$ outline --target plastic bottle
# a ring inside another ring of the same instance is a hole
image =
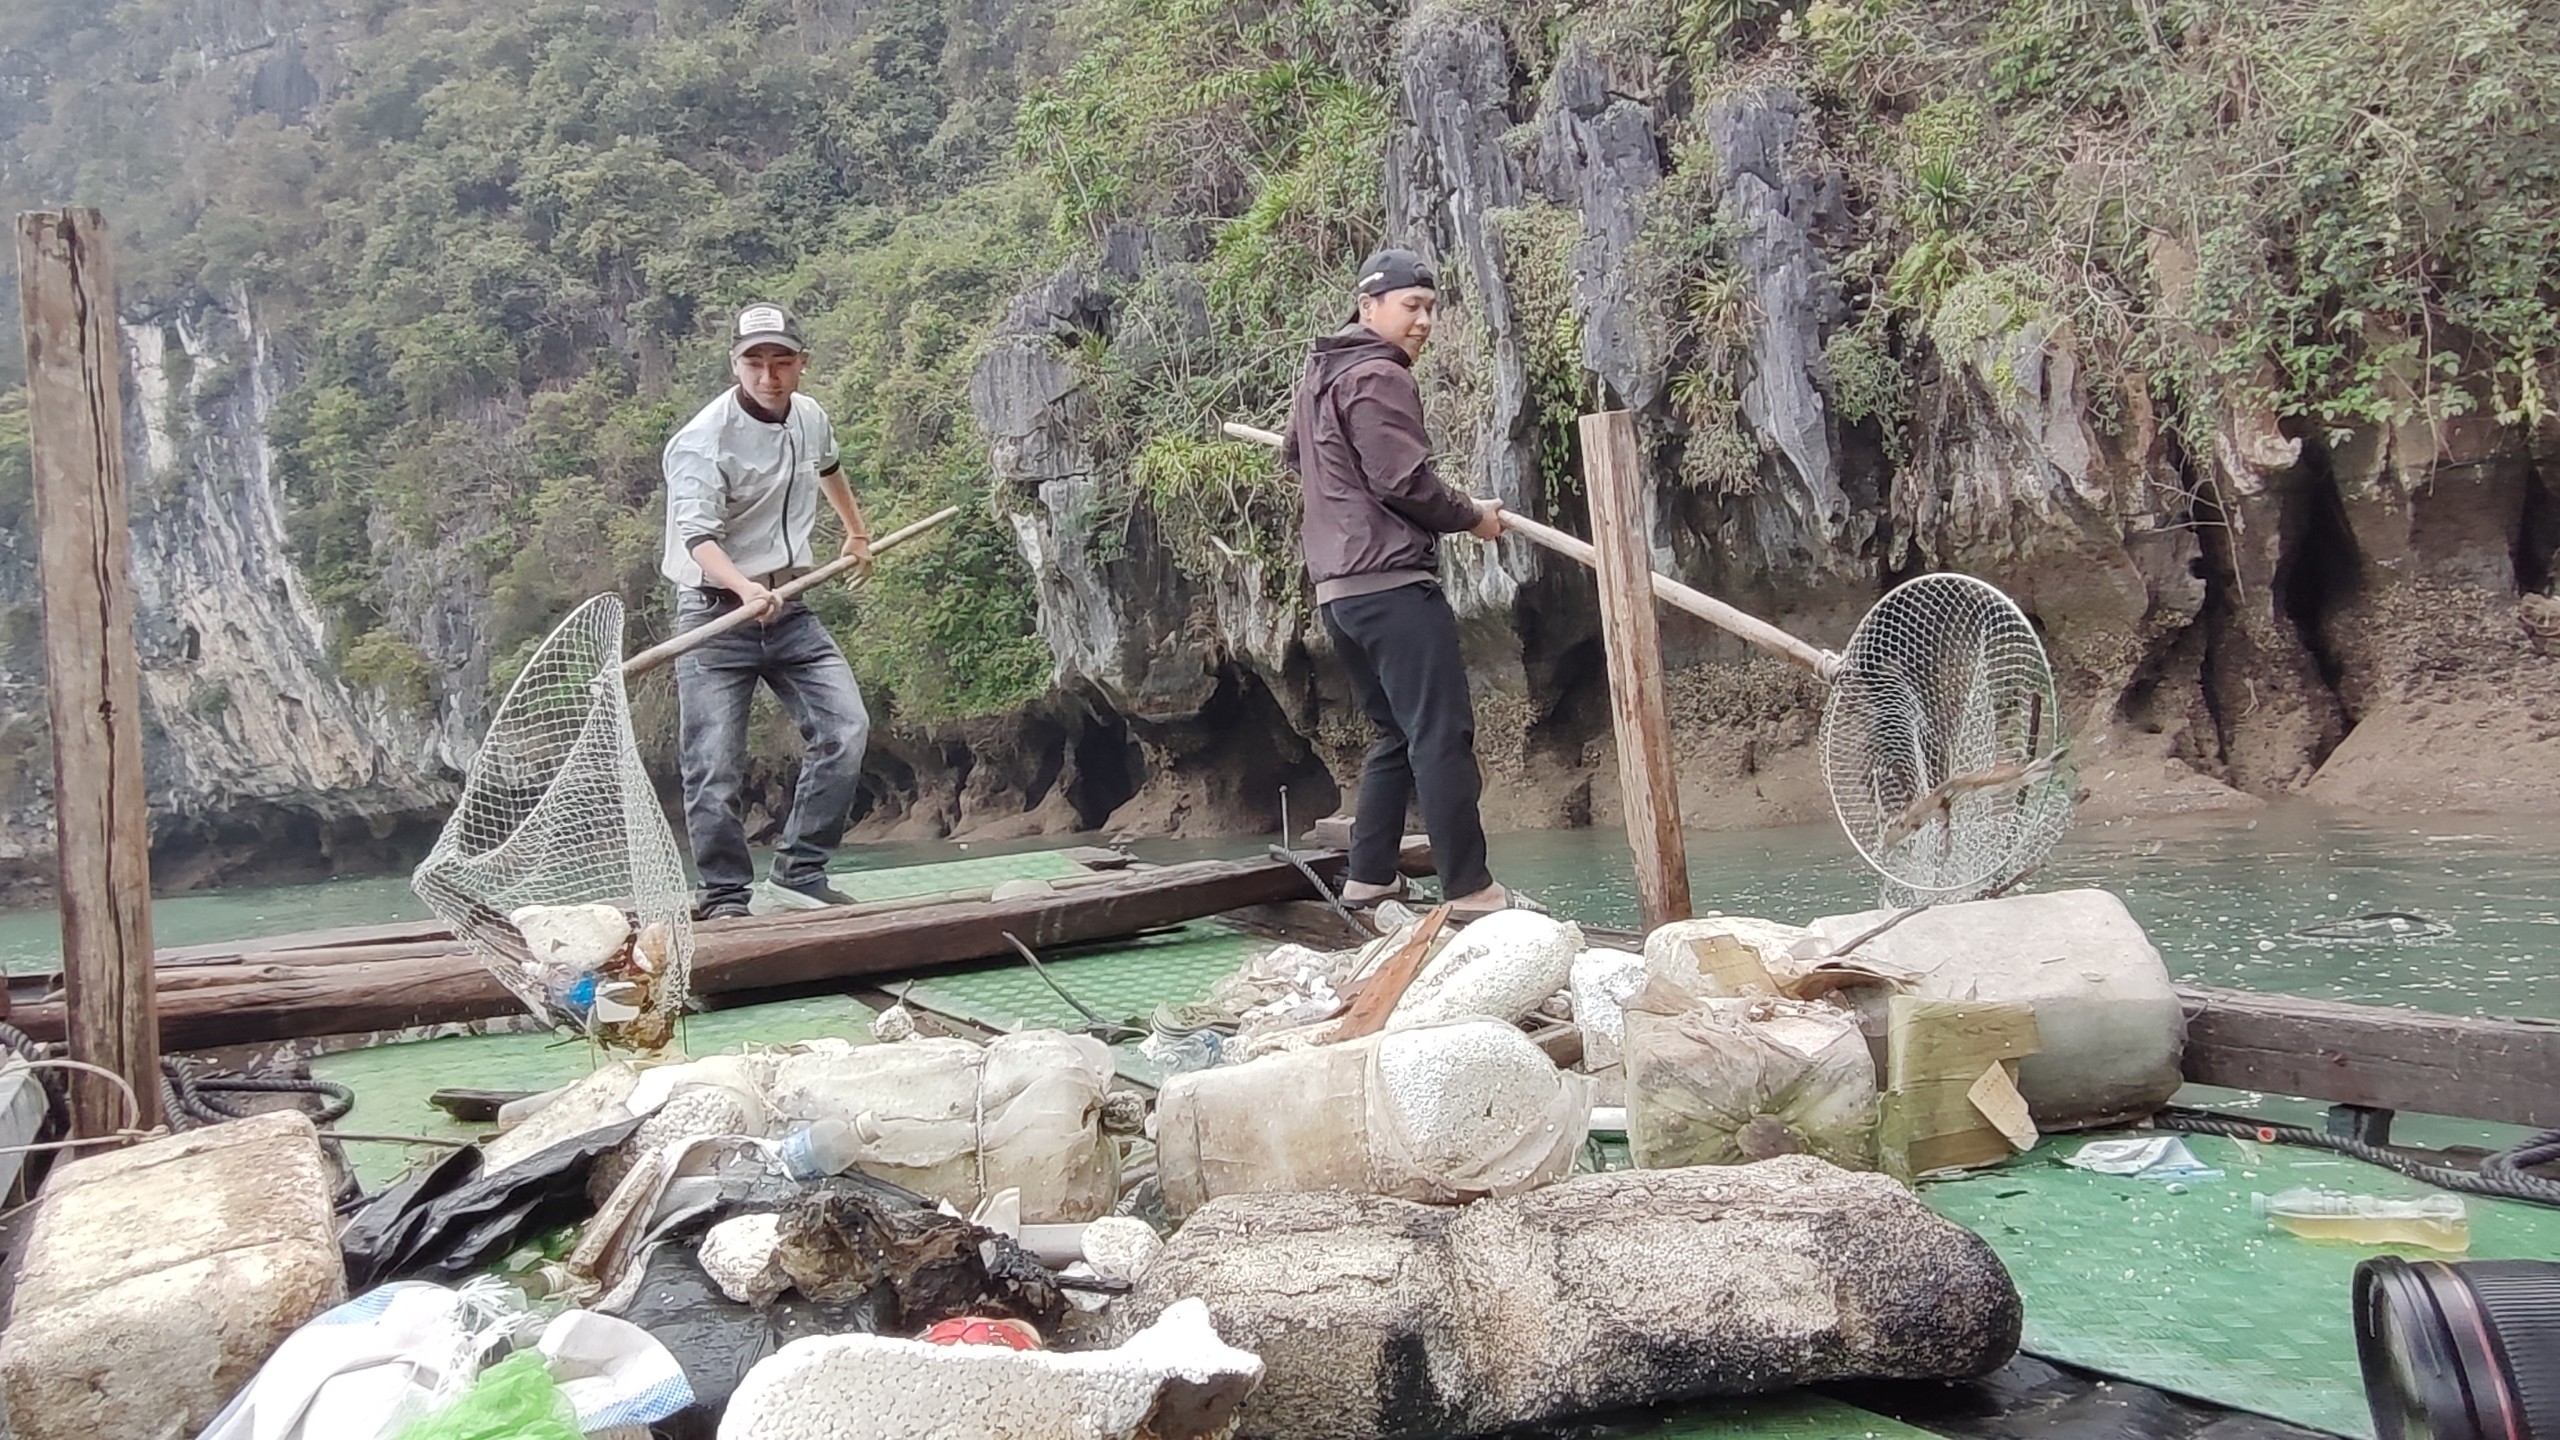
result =
[[[2459,1195],[2435,1194],[2415,1200],[2392,1200],[2322,1189],[2296,1188],[2271,1197],[2253,1193],[2252,1209],[2293,1234],[2314,1240],[2341,1240],[2365,1244],[2409,1244],[2454,1253],[2467,1252],[2470,1244],[2467,1209]]]
[[[848,1124],[834,1119],[822,1119],[791,1132],[780,1144],[778,1158],[785,1173],[795,1180],[809,1181],[841,1173],[859,1157],[861,1145],[859,1138]]]

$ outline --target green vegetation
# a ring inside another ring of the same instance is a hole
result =
[[[1047,656],[1030,632],[1029,584],[989,503],[984,446],[966,421],[966,379],[978,345],[1014,287],[1058,252],[1007,162],[1018,35],[980,34],[935,0],[839,0],[798,6],[710,3],[352,6],[313,33],[344,48],[345,86],[310,115],[236,114],[232,82],[188,84],[217,41],[194,33],[198,12],[173,0],[100,7],[36,0],[0,18],[0,54],[45,54],[55,80],[20,103],[0,100],[0,201],[69,196],[106,208],[118,230],[127,306],[167,309],[248,298],[300,373],[270,424],[298,558],[335,619],[346,674],[407,703],[432,703],[434,672],[403,632],[386,565],[394,551],[444,554],[442,574],[491,595],[495,653],[517,654],[585,595],[617,589],[635,604],[637,630],[663,630],[658,451],[669,430],[726,382],[720,326],[737,303],[773,295],[802,308],[820,345],[810,390],[836,417],[860,491],[881,528],[957,499],[969,510],[939,543],[882,570],[847,646],[876,697],[918,718],[1005,707],[1044,688]],[[0,508],[10,503],[10,414],[0,407]]]
[[[2133,383],[2149,383],[2188,425],[2246,409],[2337,428],[2485,410],[2508,422],[2537,420],[2553,406],[2540,378],[2560,346],[2560,117],[2560,52],[2545,42],[2560,14],[2547,0],[2447,8],[2406,0],[2296,0],[2273,6],[2225,0],[2017,0],[1987,9],[1895,0],[1813,0],[1798,26],[1836,155],[1889,219],[1878,238],[1895,255],[1882,299],[1947,353],[2049,312]]]
[[[1087,520],[1108,546],[1144,503],[1185,570],[1209,576],[1240,559],[1262,559],[1272,599],[1295,601],[1295,486],[1270,456],[1214,440],[1220,420],[1250,415],[1276,425],[1297,379],[1307,339],[1338,327],[1344,278],[1382,237],[1384,142],[1393,122],[1384,67],[1399,6],[1388,0],[1308,0],[1275,6],[1229,0],[1089,0],[1067,13],[1078,60],[1026,98],[1015,150],[1052,197],[1051,229],[1062,242],[1090,248],[1119,224],[1154,224],[1163,251],[1204,250],[1192,275],[1152,276],[1115,293],[1114,343],[1076,353],[1097,404],[1091,439],[1102,463],[1101,492]]]
[[[939,0],[342,1],[306,35],[336,87],[315,109],[241,103],[291,57],[248,48],[184,0],[25,0],[0,9],[0,210],[68,196],[110,211],[128,306],[162,316],[247,301],[291,363],[271,427],[297,555],[334,620],[346,673],[408,703],[431,703],[438,678],[405,629],[422,574],[490,597],[498,675],[579,598],[612,589],[634,601],[637,632],[662,631],[658,446],[723,381],[722,318],[749,297],[783,298],[809,318],[821,363],[812,378],[879,529],[956,502],[965,517],[858,593],[822,596],[877,704],[912,720],[1003,712],[1044,689],[1050,667],[1010,523],[967,403],[969,377],[1016,291],[1074,261],[1101,278],[1111,331],[1056,342],[1085,383],[1095,468],[1079,522],[1104,544],[1146,530],[1196,576],[1261,559],[1273,599],[1294,598],[1294,492],[1269,455],[1214,440],[1220,418],[1279,419],[1310,337],[1338,325],[1342,277],[1382,235],[1398,0],[1077,0],[1064,7],[952,7]],[[1544,95],[1560,56],[1579,42],[1661,121],[1668,177],[1648,199],[1635,264],[1667,348],[1670,463],[1702,491],[1747,493],[1768,464],[1738,413],[1752,314],[1701,115],[1732,87],[1782,83],[1808,93],[1855,232],[1834,261],[1850,301],[1822,355],[1835,413],[1903,452],[1918,378],[1975,364],[2027,325],[2081,349],[2103,410],[2111,383],[2152,390],[2173,425],[2257,410],[2336,428],[2474,411],[2538,421],[2560,335],[2560,65],[2554,0],[2439,7],[2416,0],[1808,0],[1454,0],[1431,13],[1486,18],[1510,37],[1523,96]],[[1593,399],[1570,287],[1579,216],[1538,200],[1485,219],[1505,262],[1548,494],[1573,487],[1572,419]],[[1493,339],[1457,306],[1425,363],[1435,424],[1460,453],[1482,428]],[[14,346],[0,346],[0,522],[24,518],[27,426]],[[236,356],[188,369],[173,349],[170,376],[202,399],[240,371]],[[1098,262],[1137,245],[1151,257],[1133,279]]]
[[[1113,294],[1115,342],[1075,354],[1096,403],[1097,525],[1145,505],[1183,566],[1206,575],[1240,555],[1283,561],[1293,554],[1294,489],[1268,456],[1209,441],[1219,417],[1276,414],[1347,270],[1380,235],[1390,0],[1318,0],[1274,6],[1213,0],[1089,0],[1055,15],[1038,6],[956,11],[937,0],[627,0],[348,6],[312,34],[344,49],[342,86],[310,114],[238,113],[236,79],[192,85],[218,44],[180,0],[35,0],[0,17],[0,54],[44,54],[55,79],[0,107],[0,203],[69,196],[107,208],[122,238],[126,300],[164,309],[249,300],[299,372],[270,421],[297,557],[333,618],[345,672],[406,702],[432,702],[434,677],[405,632],[392,555],[491,596],[497,677],[584,595],[616,589],[633,602],[635,632],[663,631],[658,446],[725,379],[718,327],[747,298],[779,297],[803,311],[820,357],[809,387],[836,418],[857,488],[880,531],[951,502],[965,515],[858,593],[821,596],[877,705],[914,720],[1002,711],[1043,691],[1050,668],[1009,524],[969,411],[968,378],[1012,295],[1126,222],[1158,224],[1158,252],[1199,262]],[[0,506],[6,503],[8,413],[0,409]]]
[[[1987,384],[2011,384],[2007,361],[1976,351],[2031,324],[2083,352],[2100,417],[2121,411],[2117,385],[2151,389],[2168,423],[2206,430],[2232,412],[2270,413],[2334,430],[2476,411],[2531,424],[2560,404],[2546,389],[2560,341],[2560,52],[2543,40],[2560,22],[2552,0],[2509,0],[2448,10],[2416,0],[2006,0],[1986,7],[1935,0],[1818,0],[1786,9],[1752,0],[1538,0],[1495,9],[1535,93],[1577,41],[1653,97],[1690,97],[1685,112],[1663,108],[1668,177],[1649,199],[1641,256],[1672,342],[1668,406],[1687,431],[1678,473],[1708,490],[1750,489],[1760,460],[1738,425],[1741,309],[1700,119],[1708,103],[1737,87],[1795,86],[1817,103],[1821,157],[1846,177],[1859,234],[1836,262],[1852,311],[1824,347],[1828,389],[1841,419],[1881,426],[1889,451],[1903,453],[1914,380],[1930,367],[1988,364]]]

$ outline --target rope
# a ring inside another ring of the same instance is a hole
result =
[[[2519,1175],[2525,1171],[2560,1160],[2560,1130],[2546,1130],[2512,1149],[2491,1155],[2481,1162],[2480,1168],[2483,1173],[2497,1175]]]
[[[2527,1172],[2529,1167],[2560,1158],[2560,1131],[2545,1132],[2521,1146],[2487,1157],[2477,1172],[2429,1163],[2400,1150],[2331,1135],[2303,1127],[2224,1119],[2195,1111],[2173,1108],[2159,1113],[2154,1122],[2158,1129],[2318,1148],[2349,1156],[2450,1191],[2560,1207],[2560,1182]]]
[[[102,1066],[62,1057],[22,1057],[31,1070],[42,1071],[50,1069],[74,1070],[94,1075],[110,1081],[124,1097],[127,1105],[126,1131],[139,1131],[143,1109],[134,1087],[120,1075]]]
[[[292,1095],[317,1097],[318,1103],[306,1110],[315,1126],[325,1127],[347,1116],[354,1107],[356,1096],[350,1087],[317,1078],[274,1075],[192,1074],[175,1059],[163,1058],[159,1088],[169,1133],[248,1117],[257,1112],[225,1096],[252,1094]],[[27,1062],[47,1094],[47,1117],[37,1133],[59,1137],[70,1129],[68,1085],[61,1072],[69,1069],[96,1074],[114,1083],[127,1100],[127,1124],[110,1135],[73,1140],[56,1138],[25,1146],[0,1148],[0,1154],[41,1152],[149,1138],[164,1132],[139,1130],[141,1107],[136,1090],[122,1077],[102,1067],[49,1054],[50,1049],[16,1027],[0,1021],[0,1044]],[[349,1170],[341,1199],[349,1192],[361,1197],[361,1188]],[[323,1130],[323,1140],[338,1138]]]
[[[315,1125],[326,1126],[344,1118],[354,1109],[355,1095],[349,1087],[322,1079],[285,1076],[212,1074],[190,1077],[174,1062],[164,1062],[164,1071],[172,1080],[185,1114],[204,1123],[246,1118],[256,1112],[241,1104],[216,1097],[229,1094],[284,1094],[317,1096],[320,1102],[310,1113]]]

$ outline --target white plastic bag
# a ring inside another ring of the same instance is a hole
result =
[[[1173,1214],[1184,1215],[1222,1194],[1335,1189],[1448,1205],[1535,1188],[1565,1178],[1585,1137],[1590,1110],[1588,1077],[1559,1071],[1538,1047],[1509,1024],[1469,1021],[1386,1033],[1171,1078],[1158,1101],[1156,1136],[1164,1195]]]
[[[1873,1170],[1877,1162],[1878,1099],[1873,1057],[1853,1016],[1826,1005],[1771,999],[1692,999],[1686,993],[1656,980],[1626,1010],[1627,1123],[1631,1157],[1639,1168],[1655,1169],[1707,1164],[1741,1164],[1789,1153],[1806,1153],[1851,1170]]]
[[[458,1290],[424,1282],[394,1282],[335,1306],[294,1331],[200,1435],[198,1440],[378,1440],[457,1397],[478,1373],[480,1355],[521,1320],[519,1297],[501,1283],[476,1281]]]
[[[778,1062],[771,1108],[792,1125],[837,1119],[861,1142],[855,1168],[966,1210],[994,1189],[1020,1187],[1025,1220],[1037,1223],[1085,1221],[1110,1211],[1118,1189],[1116,1146],[1100,1130],[1100,1106],[1115,1072],[1109,1052],[1097,1039],[1038,1029],[998,1037],[983,1048],[958,1040],[918,1037],[890,1045],[849,1046],[817,1043]]]
[[[693,1403],[694,1394],[679,1363],[653,1335],[628,1321],[583,1310],[569,1310],[555,1317],[543,1333],[537,1346],[564,1395],[574,1407],[581,1430],[589,1435],[618,1426],[645,1426],[672,1416]]]
[[[1568,985],[1573,960],[1586,947],[1579,927],[1534,912],[1506,909],[1471,923],[1421,968],[1390,1014],[1385,1028],[1391,1031],[1475,1018],[1514,1022]]]

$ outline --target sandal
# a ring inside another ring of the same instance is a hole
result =
[[[1398,875],[1392,889],[1377,895],[1355,899],[1344,893],[1338,898],[1342,908],[1354,914],[1359,914],[1373,910],[1383,903],[1406,901],[1410,894],[1410,880],[1402,875]]]
[[[1517,910],[1542,915],[1550,913],[1542,904],[1514,889],[1504,885],[1502,903],[1486,906],[1450,906],[1449,923],[1461,925],[1483,919],[1502,910]]]

